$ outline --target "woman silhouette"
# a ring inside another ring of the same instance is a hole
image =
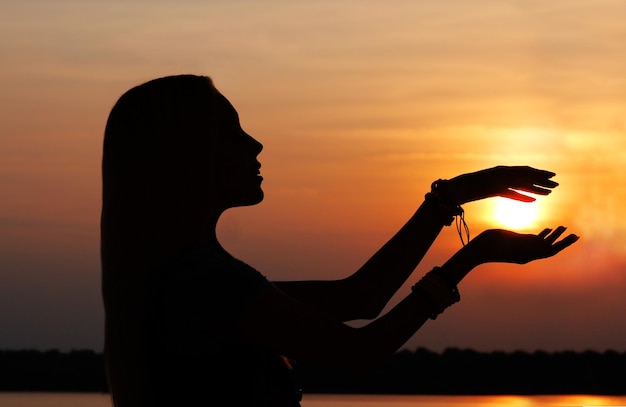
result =
[[[115,103],[106,126],[103,151],[103,200],[101,226],[102,286],[105,309],[105,359],[111,393],[116,407],[161,406],[298,406],[300,394],[290,377],[289,360],[313,362],[323,366],[350,369],[371,368],[400,348],[425,322],[459,300],[457,285],[472,268],[488,262],[523,263],[554,255],[579,239],[574,234],[558,240],[566,228],[546,229],[536,235],[489,229],[477,236],[442,265],[423,275],[405,298],[385,315],[379,315],[393,294],[408,279],[443,227],[463,213],[460,204],[497,195],[526,202],[534,199],[515,190],[547,195],[558,184],[551,180],[555,173],[527,167],[497,167],[435,182],[423,202],[404,226],[356,272],[338,281],[269,281],[263,274],[230,255],[218,242],[215,229],[220,215],[229,208],[258,204],[263,198],[258,156],[263,146],[241,128],[236,110],[206,76],[182,75],[156,79],[129,90]],[[358,319],[371,319],[371,323],[356,329],[343,322]]]

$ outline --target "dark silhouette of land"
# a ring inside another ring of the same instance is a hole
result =
[[[26,350],[6,350],[0,352],[0,391],[39,391],[62,392],[107,392],[106,379],[105,380],[103,355],[90,350],[73,351],[65,353],[55,350],[46,351]]]
[[[422,348],[412,351],[400,351],[376,370],[365,373],[346,372],[320,368],[312,365],[297,364],[295,369],[304,393],[387,394],[440,394],[444,395],[537,394],[587,394],[626,395],[626,352],[620,353],[615,351],[557,352],[481,352],[451,348],[439,353]],[[68,352],[24,350],[0,350],[0,391],[107,392],[102,353],[86,350]]]

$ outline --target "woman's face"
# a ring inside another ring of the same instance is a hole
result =
[[[237,112],[229,101],[220,93],[216,91],[215,116],[212,121],[216,124],[214,128],[218,139],[217,164],[217,194],[222,205],[226,208],[232,207],[253,205],[262,201],[264,196],[261,185],[263,179],[260,175],[261,164],[256,158],[264,146],[244,131],[241,127]]]

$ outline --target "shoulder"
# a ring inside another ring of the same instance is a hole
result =
[[[216,326],[223,326],[237,324],[243,316],[248,313],[253,304],[260,296],[264,289],[271,284],[259,271],[245,263],[227,254],[217,253],[207,249],[199,248],[185,253],[169,265],[164,272],[157,295],[158,310],[167,326],[176,326],[180,329],[182,323],[187,328],[194,326],[198,329],[212,329]]]
[[[222,253],[203,247],[199,247],[187,251],[175,259],[167,268],[164,274],[165,284],[206,284],[216,287],[234,285],[242,289],[252,289],[257,286],[267,283],[267,278],[255,268],[227,253]]]

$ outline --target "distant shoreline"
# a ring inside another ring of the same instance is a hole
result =
[[[382,394],[449,395],[502,395],[506,394],[529,395],[572,394],[626,395],[626,352],[609,351],[561,352],[480,352],[472,350],[451,348],[439,353],[420,348],[413,351],[402,351],[397,353],[376,370],[369,372],[349,372],[324,369],[311,365],[297,363],[295,368],[296,376],[306,394]],[[54,350],[45,351],[31,350],[1,350],[0,355],[0,392],[88,392],[107,393],[102,354],[91,350],[80,350],[65,352]]]

